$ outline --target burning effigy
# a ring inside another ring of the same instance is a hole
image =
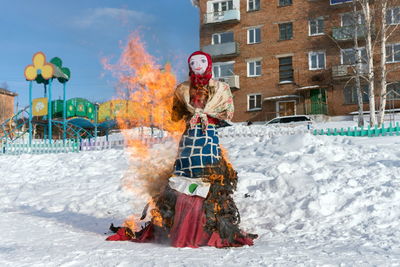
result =
[[[219,143],[217,128],[230,123],[234,110],[232,94],[228,84],[212,79],[212,61],[210,55],[200,51],[195,52],[188,58],[189,74],[189,81],[184,82],[173,88],[170,83],[159,84],[161,78],[170,77],[168,67],[160,72],[155,67],[151,72],[144,52],[130,50],[140,50],[144,48],[136,37],[127,47],[130,55],[139,52],[144,63],[132,58],[131,64],[135,64],[135,75],[123,78],[135,84],[134,89],[130,94],[130,98],[144,97],[138,87],[145,87],[147,102],[141,99],[144,106],[148,102],[162,110],[154,111],[164,116],[151,116],[151,125],[162,125],[169,130],[183,129],[184,131],[180,138],[177,156],[170,169],[158,170],[154,168],[147,168],[147,173],[142,175],[154,181],[147,189],[151,199],[144,209],[140,220],[151,217],[139,230],[132,219],[126,221],[122,227],[115,227],[111,225],[110,229],[115,233],[106,239],[110,241],[122,241],[167,243],[175,247],[186,247],[213,246],[219,248],[252,245],[257,235],[243,232],[239,227],[240,215],[232,196],[236,188],[238,178],[237,173],[232,167]],[[152,87],[164,86],[171,88],[164,98],[151,93]],[[143,117],[136,118],[143,123],[150,118]],[[130,114],[126,114],[123,123]],[[161,102],[154,105],[157,101]]]

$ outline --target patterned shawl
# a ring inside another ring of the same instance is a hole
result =
[[[175,114],[175,120],[180,119],[185,115],[185,111],[187,111],[191,117],[189,119],[190,128],[193,129],[197,123],[198,119],[201,119],[203,130],[207,129],[208,123],[207,115],[208,116],[219,119],[229,123],[233,116],[234,110],[233,99],[229,84],[211,79],[208,84],[209,90],[209,96],[204,109],[194,108],[190,103],[190,96],[189,92],[190,86],[190,82],[185,82],[181,84],[176,88],[173,112],[177,113],[179,114]]]

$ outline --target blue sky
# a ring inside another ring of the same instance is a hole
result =
[[[7,83],[8,89],[19,94],[16,100],[20,107],[28,105],[28,82],[24,80],[23,72],[26,65],[31,64],[32,57],[35,52],[42,51],[46,54],[48,60],[56,56],[60,57],[63,61],[63,66],[69,67],[72,73],[67,89],[67,98],[78,97],[86,98],[92,101],[106,101],[115,95],[114,85],[116,81],[103,68],[100,59],[104,57],[117,59],[130,33],[139,29],[141,35],[149,53],[159,59],[159,63],[171,62],[180,82],[186,78],[187,68],[185,62],[188,55],[192,52],[199,49],[199,16],[198,9],[192,5],[190,0],[71,0],[67,1],[51,0],[32,1],[28,0],[16,0],[2,2],[2,14],[0,18],[0,33],[2,37],[0,44],[0,87]],[[62,97],[62,86],[57,82],[53,90],[53,100]],[[43,97],[43,86],[35,84],[33,97]]]

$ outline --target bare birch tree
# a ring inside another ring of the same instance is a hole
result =
[[[380,0],[376,3],[379,4],[380,14],[379,18],[380,30],[380,76],[381,80],[380,84],[381,86],[379,94],[380,98],[379,110],[378,117],[378,123],[380,126],[383,124],[386,110],[387,97],[389,93],[396,93],[394,92],[387,91],[387,87],[390,82],[388,82],[387,77],[388,74],[393,71],[399,71],[399,67],[387,69],[387,43],[389,39],[398,33],[400,22],[400,14],[395,14],[396,12],[391,13],[390,8],[399,8],[400,2],[399,0]],[[392,51],[392,57],[399,56],[395,55],[396,51]],[[397,53],[400,53],[398,50]]]
[[[360,26],[358,22],[359,16],[358,12],[357,11],[357,5],[356,0],[353,0],[353,12],[354,30],[353,39],[354,43],[354,47],[356,58],[356,62],[357,62],[355,70],[356,75],[354,76],[356,87],[357,100],[358,108],[358,126],[360,127],[364,126],[363,107],[363,98],[362,94],[360,78],[361,74],[361,65],[359,64],[362,61],[361,56],[359,50],[358,39],[358,35]]]
[[[373,14],[371,10],[370,4],[370,0],[353,0],[357,1],[360,7],[360,11],[364,18],[364,23],[363,27],[365,39],[365,45],[366,57],[364,61],[358,62],[356,63],[360,65],[356,68],[362,68],[366,63],[366,70],[361,77],[368,83],[369,97],[370,124],[370,125],[375,126],[377,122],[376,120],[375,97],[375,82],[374,59],[374,53],[375,43],[373,43],[372,36],[375,34],[373,24],[375,16]]]
[[[352,0],[352,11],[349,17],[350,21],[349,29],[343,29],[343,33],[349,38],[353,41],[353,53],[350,57],[354,57],[354,63],[351,59],[348,63],[353,73],[348,80],[345,85],[345,87],[350,83],[354,82],[355,86],[357,99],[358,113],[358,126],[360,127],[364,126],[364,115],[363,117],[364,109],[363,104],[364,106],[363,96],[366,92],[361,88],[361,80],[368,82],[368,77],[364,74],[366,74],[365,68],[365,64],[368,60],[362,56],[363,47],[360,47],[359,40],[366,31],[365,26],[361,23],[362,19],[361,15],[365,14],[359,9],[361,0]],[[335,42],[338,48],[341,50],[343,49],[341,45],[336,41],[334,36],[330,39]]]
[[[386,103],[387,95],[387,84],[386,77],[387,79],[386,58],[386,51],[387,29],[386,21],[387,5],[387,0],[381,0],[380,3],[380,13],[381,11],[380,18],[381,16],[380,23],[380,76],[381,80],[380,85],[381,85],[380,92],[379,97],[380,95],[380,100],[378,118],[378,125],[381,126],[384,120]]]

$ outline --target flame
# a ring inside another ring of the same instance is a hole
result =
[[[152,217],[151,222],[155,225],[161,227],[163,226],[163,221],[160,211],[157,209],[152,209],[150,213]]]
[[[174,123],[171,119],[172,104],[174,91],[176,84],[176,78],[169,63],[162,66],[158,64],[153,56],[146,52],[144,43],[142,42],[138,33],[134,32],[130,37],[128,42],[122,53],[121,57],[115,65],[110,64],[106,58],[102,60],[105,68],[111,71],[118,79],[117,93],[119,98],[126,100],[126,107],[120,110],[117,116],[117,120],[118,124],[121,129],[127,129],[140,126],[148,127],[153,126],[171,133],[181,133],[184,129],[185,125],[183,121]]]
[[[212,184],[214,184],[218,182],[223,186],[224,185],[223,181],[224,183],[224,177],[223,175],[213,174],[208,177],[208,178]]]
[[[130,216],[124,221],[123,226],[128,228],[134,232],[138,231],[138,225],[135,220],[135,217],[134,216]]]
[[[172,121],[171,116],[174,92],[177,81],[170,64],[161,65],[156,63],[156,59],[146,51],[145,46],[138,33],[134,32],[130,37],[117,63],[111,64],[109,59],[103,59],[102,62],[105,69],[110,71],[118,79],[117,92],[118,103],[122,103],[123,107],[118,112],[116,116],[117,123],[123,134],[128,146],[127,150],[130,154],[130,166],[122,180],[123,188],[144,200],[151,203],[150,213],[153,217],[152,221],[157,225],[162,225],[162,218],[151,199],[163,190],[173,170],[173,166],[176,156],[178,139],[186,126],[184,121],[176,122]],[[154,144],[155,138],[145,138],[146,134],[143,133],[149,127],[155,127],[161,130],[165,137],[161,140],[162,144]],[[137,225],[132,215],[123,223],[132,230],[137,229]],[[141,129],[142,134],[135,133],[135,129]]]
[[[132,163],[131,173],[127,173],[123,182],[126,189],[130,190],[139,195],[153,195],[161,186],[166,183],[160,180],[168,179],[174,163],[175,155],[152,149],[155,138],[146,138],[146,134],[136,134],[133,129],[155,127],[166,137],[162,140],[170,151],[175,152],[178,148],[172,148],[177,142],[185,127],[185,121],[173,122],[171,116],[174,92],[176,85],[176,79],[170,64],[161,65],[156,63],[156,59],[147,52],[138,32],[133,32],[130,37],[119,59],[116,64],[110,64],[108,59],[101,60],[106,70],[110,70],[118,80],[117,93],[120,102],[123,106],[118,112],[116,118],[119,128],[126,131],[122,132],[130,148]]]

